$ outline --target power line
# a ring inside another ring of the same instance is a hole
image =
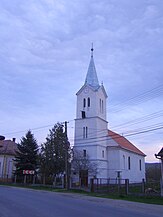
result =
[[[5,135],[9,135],[22,133],[28,131],[28,129],[31,129],[29,130],[34,131],[47,128],[49,127],[53,127],[55,125],[53,124],[47,124],[49,125],[45,125],[38,127],[32,128],[25,129],[27,130],[14,131],[16,132],[2,133]],[[75,120],[70,120],[67,122],[71,122]],[[63,121],[59,123],[65,123]]]
[[[123,137],[129,137],[132,136],[146,133],[151,132],[158,130],[159,130],[163,129],[163,124],[162,126],[154,128],[152,128],[150,129],[137,132],[130,133],[126,134],[124,133],[123,132]],[[95,138],[95,141],[87,141],[85,141],[89,139],[86,139],[82,142],[77,143],[78,145],[83,144],[81,145],[86,144],[98,142],[101,142],[111,140],[113,139],[108,137],[110,136],[107,135],[102,138],[106,138],[104,139],[100,139],[97,137],[92,139],[94,140]],[[120,138],[122,137],[121,135],[118,135],[114,138]]]
[[[159,86],[154,88],[150,90],[135,96],[136,97],[132,97],[125,100],[121,102],[116,104],[109,107],[110,110],[109,111],[113,113],[116,113],[121,111],[125,109],[130,105],[135,105],[146,102],[147,101],[151,100],[162,95],[163,95],[163,85],[159,85]],[[126,104],[124,103],[129,102],[129,104]]]
[[[124,104],[126,102],[139,103],[143,101],[152,99],[153,97],[157,97],[161,95],[159,94],[163,92],[163,85],[160,85],[156,87],[143,93],[139,94],[135,96],[125,100],[121,103],[114,105],[110,107],[112,108],[116,107],[115,108],[119,105]],[[143,121],[147,121],[156,118],[161,117],[163,115],[161,112],[159,115],[160,110],[159,112],[153,113],[144,117],[136,119],[134,120],[136,121],[130,121],[119,125],[119,126],[116,126],[113,128],[117,127],[119,128],[121,126],[127,125],[131,126],[132,125],[143,122]],[[34,128],[31,128],[32,131],[34,131],[54,126],[54,124],[50,124],[46,125]],[[26,130],[21,130],[19,131],[11,132],[7,133],[3,133],[6,135],[17,134],[22,133],[28,131]],[[118,112],[122,110],[129,105],[125,105],[125,106],[118,110],[115,109],[114,112]],[[70,120],[67,122],[71,122],[75,120],[73,119],[74,120]],[[138,101],[133,101],[136,99]],[[152,95],[153,94],[155,95]]]
[[[89,131],[88,132],[89,138],[85,139],[87,140],[91,139],[102,138],[106,136],[107,135],[104,135],[104,133],[108,130],[107,128],[99,130],[94,130],[93,132],[89,129],[94,129],[92,128],[88,128]],[[132,130],[126,131],[125,134],[132,133],[134,132],[147,130],[156,127],[154,128],[158,127],[157,128],[163,125],[163,122],[159,122],[161,123],[158,123],[146,126]],[[77,129],[81,129],[81,134],[78,134],[78,136],[75,136],[75,139],[79,140],[83,140],[83,128],[78,127]],[[103,134],[103,135],[101,135],[99,134]],[[121,131],[120,129],[119,131]],[[124,132],[123,133],[124,135]],[[93,137],[90,137],[91,136]]]
[[[134,119],[118,125],[113,126],[112,128],[116,128],[116,129],[121,127],[122,126],[130,126],[144,122],[153,120],[154,119],[158,118],[163,116],[163,110],[160,110],[160,111],[149,114],[145,116],[139,117],[141,118]]]
[[[163,84],[162,84],[154,88],[152,88],[152,89],[139,94],[133,97],[126,99],[123,101],[112,106],[110,107],[115,107],[119,105],[124,104],[126,102],[130,101],[134,99],[139,98],[145,95],[145,96],[150,94],[152,92],[159,91],[157,90],[161,88],[162,89],[163,88]]]

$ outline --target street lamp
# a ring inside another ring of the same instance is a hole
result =
[[[163,198],[163,147],[158,154],[155,154],[155,157],[160,160],[161,160],[161,195]]]

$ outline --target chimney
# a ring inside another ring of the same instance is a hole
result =
[[[16,140],[16,138],[13,138],[12,141],[15,142]]]

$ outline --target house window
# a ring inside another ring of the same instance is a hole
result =
[[[86,105],[86,99],[84,97],[83,102],[83,106],[85,109]]]
[[[101,98],[100,100],[100,113],[101,111]]]
[[[140,172],[142,169],[142,167],[141,160],[139,160],[139,166]]]
[[[12,175],[12,161],[9,161],[8,164],[8,169],[7,173],[9,177]]]
[[[90,107],[90,98],[88,96],[88,107]]]
[[[102,150],[102,156],[104,159],[104,150]]]
[[[83,150],[83,157],[86,157],[86,150]]]
[[[131,168],[131,161],[129,156],[128,158],[128,170],[132,169]]]

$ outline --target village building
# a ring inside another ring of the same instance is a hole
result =
[[[74,150],[79,151],[83,153],[83,157],[87,155],[89,156],[91,162],[96,163],[97,167],[97,173],[96,177],[106,179],[129,179],[130,183],[134,183],[141,182],[145,177],[145,154],[141,151],[123,136],[119,134],[108,129],[107,114],[107,94],[102,83],[100,86],[98,79],[94,62],[93,51],[93,47],[91,50],[91,57],[84,85],[80,89],[76,94],[77,98],[75,126],[74,146]],[[85,173],[84,177],[87,176],[88,182],[91,175]]]
[[[0,181],[3,182],[9,182],[13,181],[13,173],[15,169],[14,163],[14,159],[16,155],[17,147],[17,145],[15,141],[15,138],[12,139],[14,140],[0,140]]]

